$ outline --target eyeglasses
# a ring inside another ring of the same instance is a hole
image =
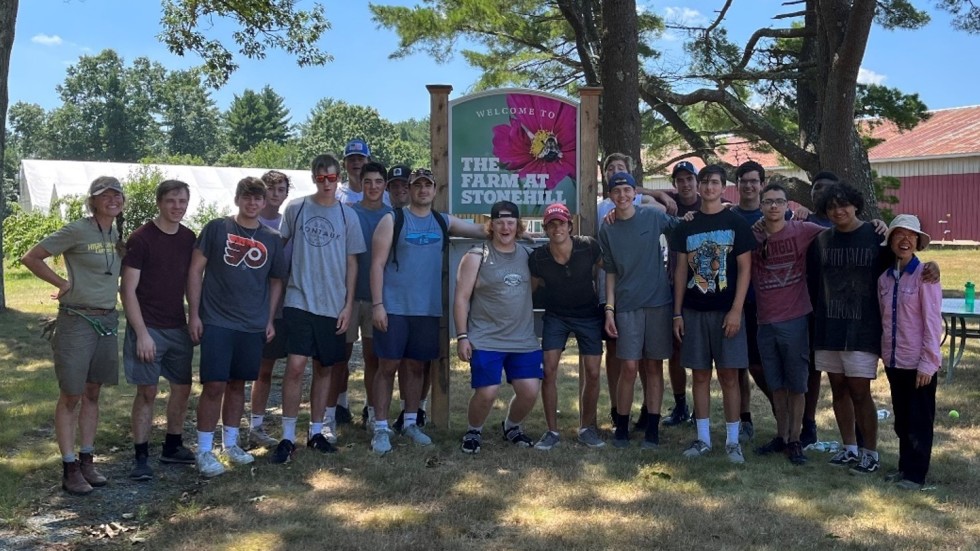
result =
[[[765,199],[761,200],[761,204],[767,207],[774,206],[784,206],[788,203],[786,199]]]
[[[919,239],[919,235],[914,233],[895,233],[893,237],[894,240],[901,241],[915,242]]]
[[[333,183],[337,181],[339,177],[339,175],[335,173],[329,174],[318,174],[314,176],[315,182],[321,184],[325,182],[329,182]]]

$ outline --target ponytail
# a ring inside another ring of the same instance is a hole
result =
[[[123,239],[123,231],[124,217],[122,211],[115,217],[115,222],[117,234],[116,250],[120,257],[124,257],[126,253],[125,241]]]

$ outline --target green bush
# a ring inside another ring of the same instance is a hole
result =
[[[35,210],[25,211],[16,203],[10,205],[12,212],[3,222],[3,243],[4,259],[10,262],[16,262],[28,251],[46,237],[59,229],[69,221],[81,218],[83,201],[79,198],[74,196],[60,198],[53,203],[51,210],[47,213]],[[62,217],[62,206],[66,214]]]
[[[140,226],[156,217],[158,213],[156,202],[156,189],[160,182],[166,179],[165,175],[157,169],[147,166],[141,166],[127,177],[123,184],[126,200],[124,210],[124,218],[126,226],[123,235],[127,235]]]
[[[219,208],[217,203],[213,202],[204,202],[193,216],[185,219],[184,224],[197,234],[202,230],[205,224],[215,219],[223,217],[229,214],[228,210],[224,208]]]

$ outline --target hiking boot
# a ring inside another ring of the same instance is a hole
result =
[[[407,437],[419,446],[427,446],[432,444],[431,438],[423,432],[416,423],[405,428],[401,432],[403,436]]]
[[[86,495],[92,492],[93,488],[85,479],[80,470],[80,464],[77,460],[73,462],[63,462],[63,469],[62,488],[71,495]]]
[[[332,445],[334,445],[338,442],[338,438],[336,434],[336,423],[324,423],[320,433],[326,440],[326,441]]]
[[[802,443],[798,441],[794,442],[791,442],[786,445],[785,454],[791,463],[795,465],[803,465],[807,462],[808,458],[804,455],[803,450]]]
[[[777,436],[765,445],[755,448],[755,453],[759,455],[768,455],[774,453],[782,453],[787,450],[787,445],[785,441],[782,437]]]
[[[836,466],[842,466],[857,465],[859,461],[858,456],[845,448],[836,453],[829,461],[829,464]]]
[[[152,469],[148,464],[148,460],[147,456],[137,456],[134,461],[134,466],[129,475],[129,479],[136,481],[147,481],[153,479],[153,473]]]
[[[307,442],[307,448],[326,454],[327,453],[333,453],[337,451],[337,449],[322,433],[318,433],[309,438]]]
[[[663,419],[661,424],[666,427],[670,427],[680,425],[686,422],[690,419],[690,413],[687,404],[685,403],[682,408],[675,406],[671,411],[670,415],[669,415]]]
[[[754,425],[751,421],[740,421],[738,440],[740,444],[747,444],[753,439],[755,434]]]
[[[800,442],[803,448],[805,448],[810,445],[816,443],[818,440],[817,430],[815,421],[811,420],[805,420],[804,419],[800,436]]]
[[[371,447],[373,452],[379,455],[384,455],[391,451],[392,447],[390,441],[390,435],[391,431],[386,428],[381,429],[375,429],[371,442]]]
[[[895,484],[898,489],[918,491],[923,489],[924,485],[912,481],[907,479],[903,479]]]
[[[274,451],[269,457],[270,463],[282,464],[290,461],[295,453],[296,448],[294,443],[287,439],[281,439],[278,443]]]
[[[641,407],[639,415],[637,419],[632,428],[633,432],[645,431],[650,421],[650,416],[645,404]]]
[[[683,452],[682,456],[690,458],[699,457],[708,453],[712,449],[703,440],[696,440]]]
[[[556,432],[549,431],[545,432],[539,440],[534,446],[535,449],[547,451],[559,445],[560,441],[560,435]]]
[[[482,438],[482,432],[474,430],[470,430],[462,436],[461,451],[468,454],[478,454],[481,448]]]
[[[211,451],[207,451],[205,452],[199,452],[196,456],[196,463],[199,473],[206,478],[211,478],[222,474],[225,472],[225,468]]]
[[[857,465],[850,468],[849,470],[849,474],[860,476],[868,475],[878,471],[880,468],[879,460],[866,451],[862,456],[860,461]]]
[[[517,447],[528,448],[532,447],[534,444],[533,440],[524,433],[520,425],[516,425],[508,429],[504,428],[504,421],[501,425],[503,433],[503,438],[517,446]]]
[[[161,453],[160,461],[161,463],[182,464],[195,464],[195,454],[185,446],[181,445],[171,450],[164,449]]]
[[[266,433],[263,427],[259,426],[260,427],[254,427],[250,429],[248,437],[248,443],[250,447],[257,448],[270,448],[274,447],[278,444],[278,440],[277,440]]]
[[[884,478],[885,482],[892,483],[896,483],[904,479],[904,473],[900,470],[896,469],[892,469],[885,474]]]
[[[80,453],[79,458],[80,459],[79,463],[80,471],[86,482],[93,487],[101,487],[107,484],[107,478],[98,472],[95,467],[93,454],[87,453]]]
[[[605,446],[605,443],[600,436],[596,428],[591,426],[589,427],[585,427],[579,430],[578,437],[578,441],[590,448],[601,448]]]
[[[246,465],[254,462],[254,456],[244,451],[238,445],[223,449],[222,453],[228,460],[230,462],[237,465]]]
[[[736,443],[732,444],[726,444],[726,454],[730,462],[734,464],[743,464],[745,461],[740,444]]]
[[[335,419],[336,423],[342,425],[352,423],[353,417],[349,409],[349,408],[339,405],[336,408]]]

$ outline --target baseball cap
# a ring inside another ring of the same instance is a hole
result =
[[[508,218],[513,218],[520,219],[520,211],[515,203],[508,201],[498,201],[491,207],[491,219]]]
[[[636,184],[635,180],[631,174],[624,172],[618,172],[611,177],[609,181],[609,188],[610,190],[620,185],[628,185],[633,188],[635,188]]]
[[[690,161],[679,161],[674,167],[672,171],[671,178],[676,178],[679,171],[686,171],[694,175],[696,179],[698,175],[698,171]]]
[[[545,209],[543,220],[543,224],[546,225],[554,220],[560,220],[566,222],[571,222],[571,215],[567,206],[561,203],[553,203]]]
[[[102,176],[95,179],[90,186],[89,192],[89,196],[97,196],[108,190],[114,190],[124,195],[123,186],[117,178],[110,176]]]
[[[435,183],[434,177],[432,171],[427,168],[417,168],[411,172],[409,181],[410,185],[420,179],[426,179],[433,183]]]
[[[386,183],[389,183],[395,180],[401,180],[408,181],[412,171],[407,165],[395,165],[388,170],[386,179]]]
[[[344,153],[344,158],[354,155],[359,155],[367,157],[371,155],[369,146],[363,139],[352,139],[346,145]]]

